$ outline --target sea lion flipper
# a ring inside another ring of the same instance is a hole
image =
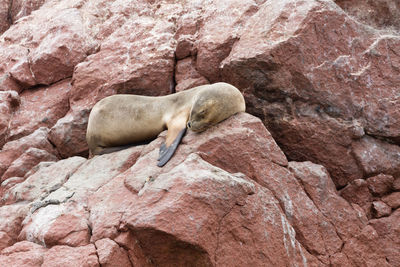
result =
[[[178,134],[170,146],[166,147],[165,145],[165,149],[164,152],[161,152],[162,147],[164,144],[160,146],[160,154],[159,161],[157,165],[159,167],[161,167],[165,165],[173,155],[182,139],[186,132],[186,127],[185,127],[181,130],[180,130]]]
[[[161,158],[164,154],[167,148],[165,143],[162,143],[159,149],[159,155],[158,160],[159,162]]]

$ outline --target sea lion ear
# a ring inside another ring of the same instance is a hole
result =
[[[160,167],[164,166],[169,160],[173,155],[182,139],[186,132],[186,127],[185,127],[181,130],[180,130],[176,137],[172,143],[172,144],[167,147],[165,143],[164,143],[160,146],[159,155],[157,166]]]

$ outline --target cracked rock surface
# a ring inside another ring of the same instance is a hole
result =
[[[307,266],[400,266],[400,87],[400,7],[397,0],[362,1],[358,0],[232,0],[228,1],[200,0],[175,1],[121,0],[0,0],[0,266]],[[117,93],[127,93],[159,96],[218,81],[225,81],[238,87],[245,96],[248,113],[238,114],[200,134],[188,133],[172,159],[162,168],[156,167],[159,147],[165,137],[165,131],[147,145],[140,145],[118,152],[89,159],[85,135],[89,111],[98,100]]]

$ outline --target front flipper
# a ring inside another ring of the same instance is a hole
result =
[[[160,153],[157,166],[160,167],[164,166],[169,160],[173,155],[182,139],[186,132],[186,127],[180,131],[172,143],[172,144],[167,147],[164,143],[161,145],[160,149]]]

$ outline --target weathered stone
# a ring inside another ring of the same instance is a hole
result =
[[[132,266],[130,261],[128,255],[124,249],[118,246],[118,244],[114,241],[110,239],[103,239],[96,241],[95,244],[99,258],[99,262],[101,266],[108,267],[117,266],[126,267],[130,267]]]
[[[370,210],[373,199],[372,195],[369,189],[368,184],[365,180],[361,179],[357,179],[352,182],[340,191],[340,195],[345,199],[351,203],[353,203],[357,204],[361,207],[362,207],[365,213],[370,217]]]
[[[393,209],[396,209],[400,207],[400,192],[394,192],[389,195],[382,197],[382,201],[386,203],[388,205]]]
[[[22,228],[22,222],[26,215],[28,210],[26,204],[16,204],[12,205],[8,205],[0,207],[0,232],[4,238],[0,243],[0,251],[5,248],[15,243],[17,239],[18,235]]]
[[[378,234],[381,241],[379,245],[376,249],[382,249],[387,261],[390,266],[398,266],[400,263],[400,251],[397,249],[400,245],[400,223],[399,225],[400,217],[400,209],[395,210],[390,216],[377,219],[370,220],[370,225],[375,229]],[[373,263],[374,263],[371,259],[371,267]]]
[[[391,207],[389,206],[385,203],[381,201],[374,201],[372,204],[372,213],[375,218],[378,218],[390,215],[391,213]]]
[[[0,91],[0,148],[4,145],[8,136],[9,132],[9,126],[11,117],[14,110],[20,103],[20,98],[17,92],[13,91]]]
[[[7,143],[3,146],[3,148],[0,152],[0,175],[2,176],[7,169],[13,161],[20,157],[24,152],[30,148],[35,148],[39,149],[44,150],[51,154],[55,155],[59,154],[55,150],[52,145],[47,138],[47,136],[49,129],[45,128],[46,127],[41,127],[31,134],[27,136],[21,138]]]
[[[58,159],[56,156],[44,150],[32,147],[27,150],[17,159],[12,163],[4,174],[1,178],[1,181],[5,181],[7,179],[11,177],[23,177],[29,170],[35,166],[40,162],[45,161],[49,162],[50,161],[57,161]]]
[[[394,180],[393,176],[381,174],[376,176],[368,178],[367,180],[368,186],[372,193],[378,195],[378,196],[382,196],[390,192],[392,189],[393,184]]]
[[[100,266],[96,252],[96,248],[93,244],[89,244],[89,245],[77,247],[59,246],[55,246],[48,250],[43,256],[43,263],[41,266],[45,267],[58,266],[84,267],[96,267]]]
[[[20,94],[21,103],[17,111],[13,115],[9,128],[8,140],[14,140],[30,134],[38,128],[43,127],[51,128],[54,124],[68,112],[69,108],[68,98],[69,94],[70,86],[69,80],[66,80],[48,87],[39,87],[35,89],[26,90]]]
[[[37,244],[30,242],[26,241],[22,241],[17,243],[10,247],[3,249],[0,253],[0,266],[18,266],[37,267],[42,266],[43,262],[43,255],[47,249]]]
[[[72,157],[65,160],[62,160],[48,166],[47,163],[39,165],[39,169],[35,172],[27,177],[26,180],[10,189],[6,192],[5,197],[12,201],[31,201],[43,199],[49,194],[62,186],[78,168],[81,165],[87,160],[80,157]]]
[[[200,85],[209,84],[208,80],[197,72],[195,65],[192,58],[184,58],[186,59],[179,60],[176,65],[175,72],[175,80],[177,84],[175,88],[176,92],[182,91],[186,89],[192,88]]]
[[[371,175],[381,173],[385,173],[392,174],[400,171],[400,147],[396,145],[386,143],[368,136],[366,136],[359,141],[353,143],[353,150],[356,157],[359,163],[362,167],[364,171],[367,175]]]

